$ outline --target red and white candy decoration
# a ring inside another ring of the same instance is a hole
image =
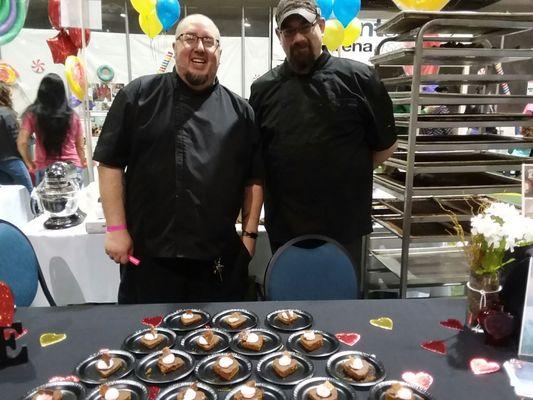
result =
[[[39,74],[44,72],[45,68],[45,66],[44,62],[40,59],[36,59],[32,61],[32,63],[31,67],[32,71]]]

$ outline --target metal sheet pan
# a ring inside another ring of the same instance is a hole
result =
[[[499,165],[503,166],[507,165],[516,166],[520,166],[523,162],[527,162],[529,158],[520,157],[498,153],[480,152],[443,152],[439,153],[416,153],[415,158],[415,166],[420,167],[440,166],[443,167],[450,166],[487,165]],[[407,152],[398,152],[393,154],[389,160],[402,165],[407,165]]]
[[[455,236],[451,234],[455,232],[451,222],[415,222],[411,224],[411,231],[410,240],[417,243],[424,242],[433,242],[437,241],[442,242],[455,242],[459,239]],[[375,218],[374,220],[379,223],[384,227],[394,233],[401,238],[403,237],[403,218],[391,218],[385,219]],[[470,235],[470,221],[459,221],[464,230],[467,237]]]
[[[437,12],[415,11],[404,11],[397,14],[392,18],[380,25],[376,30],[377,35],[386,34],[401,34],[409,32],[422,26],[429,21],[442,18],[464,20],[469,19],[509,21],[515,25],[517,30],[521,30],[528,25],[533,23],[533,13],[504,13],[472,12],[465,11],[455,12]],[[470,28],[464,26],[462,29],[463,33],[487,34],[492,32],[496,29],[488,27]],[[439,33],[446,33],[446,29],[439,29]],[[453,32],[458,32],[456,27]]]
[[[413,183],[413,196],[420,196],[461,195],[476,194],[486,194],[520,190],[520,180],[515,179],[496,174],[484,172],[471,172],[467,173],[422,173],[415,175]],[[405,172],[396,172],[392,175],[380,174],[373,175],[375,182],[384,188],[392,191],[402,199],[405,191]]]

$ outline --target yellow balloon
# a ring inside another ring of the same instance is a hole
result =
[[[139,14],[139,24],[142,30],[149,38],[153,38],[157,36],[161,32],[163,28],[158,18],[155,9],[151,13],[147,14]]]
[[[443,9],[447,5],[450,0],[393,0],[397,7],[404,11],[408,10],[423,11],[439,11]]]
[[[85,68],[81,60],[76,56],[70,55],[72,56],[68,56],[65,62],[65,73],[68,85],[72,93],[77,98],[82,102],[86,94],[87,82]]]
[[[323,44],[331,51],[336,50],[342,43],[344,36],[344,30],[343,26],[341,22],[335,19],[336,20],[327,20],[325,26],[323,37]]]
[[[344,29],[344,37],[342,43],[343,46],[350,46],[357,41],[361,34],[362,30],[362,24],[361,20],[356,17]]]
[[[146,15],[150,14],[150,12],[154,11],[156,6],[156,0],[131,0],[131,3],[134,9],[140,14],[146,14]]]

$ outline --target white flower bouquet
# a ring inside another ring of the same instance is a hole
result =
[[[514,248],[524,246],[533,243],[533,219],[524,217],[520,213],[513,205],[502,203],[493,203],[471,219],[471,240],[466,244],[464,240],[464,232],[462,236],[464,249],[472,271],[475,275],[495,274],[505,265],[512,261],[512,258],[504,261],[506,251],[513,252]]]

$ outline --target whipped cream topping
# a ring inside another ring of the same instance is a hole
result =
[[[183,400],[194,400],[196,397],[196,391],[190,388],[188,388],[185,393]]]
[[[149,332],[145,334],[144,337],[145,340],[155,340],[157,336],[157,334],[155,335],[151,332]]]
[[[119,391],[115,388],[109,388],[106,392],[104,398],[106,400],[117,400],[119,397]]]
[[[182,315],[183,320],[184,319],[192,319],[194,316],[195,315],[191,312],[187,312]]]
[[[255,387],[251,387],[247,385],[243,385],[240,390],[243,397],[249,399],[254,397],[256,393],[256,389]]]
[[[291,361],[291,358],[289,356],[285,355],[283,355],[278,361],[281,366],[286,366],[290,365]]]
[[[113,367],[114,363],[113,359],[111,359],[109,360],[109,364],[104,361],[105,360],[100,359],[97,363],[96,366],[96,368],[101,370],[105,370],[109,369]]]
[[[319,397],[326,398],[330,396],[331,396],[331,391],[326,384],[322,384],[316,387],[316,392]]]
[[[315,333],[311,331],[307,332],[306,331],[303,335],[304,339],[309,341],[314,340],[315,340]]]
[[[257,343],[259,341],[259,337],[258,335],[254,333],[249,333],[246,338],[246,342],[251,343]]]
[[[364,365],[362,361],[358,356],[357,358],[353,358],[349,364],[350,368],[358,370],[363,368]]]
[[[295,314],[293,310],[289,310],[287,311],[283,311],[281,314],[282,318],[287,319],[291,319],[295,317]]]
[[[227,318],[227,321],[231,323],[236,322],[239,320],[239,317],[233,316],[231,316]]]
[[[53,398],[53,396],[47,393],[39,393],[35,398],[35,400],[52,400]]]
[[[221,368],[226,368],[230,367],[233,363],[233,360],[229,357],[223,357],[219,360],[219,364]]]
[[[198,343],[202,345],[208,345],[208,342],[204,336],[200,336],[198,339]]]
[[[396,395],[398,399],[405,400],[411,400],[412,398],[412,391],[408,388],[402,387],[402,388],[398,390]]]
[[[175,359],[175,358],[174,354],[171,353],[162,358],[162,363],[168,365],[174,363]]]

